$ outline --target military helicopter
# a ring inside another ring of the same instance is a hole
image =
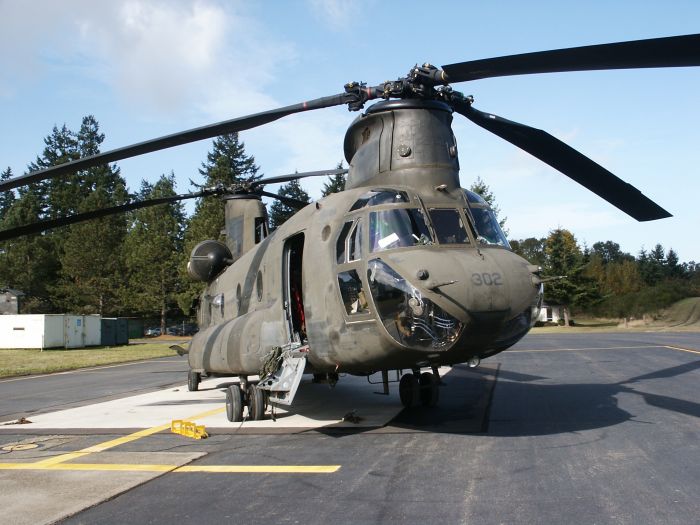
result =
[[[263,419],[268,402],[291,405],[303,372],[332,383],[343,373],[366,375],[381,372],[384,391],[388,393],[390,371],[397,371],[400,399],[404,406],[435,406],[439,396],[438,366],[466,363],[473,365],[512,346],[528,332],[539,312],[543,290],[540,269],[512,252],[492,210],[480,197],[460,187],[458,150],[451,123],[455,112],[540,159],[641,222],[670,217],[666,210],[590,159],[544,131],[475,109],[472,98],[454,90],[450,84],[494,77],[568,71],[693,66],[700,65],[700,34],[544,51],[450,64],[439,68],[428,64],[412,67],[406,76],[374,86],[350,81],[341,93],[181,132],[77,160],[1,182],[3,190],[146,153],[260,126],[291,114],[341,105],[357,112],[379,98],[351,123],[343,143],[348,164],[346,190],[310,204],[284,199],[302,209],[271,233],[261,196],[280,197],[263,189],[264,185],[345,171],[323,171],[281,176],[172,197],[140,201],[0,232],[0,240],[166,202],[214,195],[224,198],[226,243],[205,239],[193,249],[188,268],[191,276],[207,284],[197,305],[199,329],[187,349],[189,363],[188,388],[197,391],[202,375],[238,375],[241,381],[226,389],[227,417],[240,422],[247,406],[247,419]]]

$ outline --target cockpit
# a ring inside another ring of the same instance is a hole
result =
[[[391,337],[403,345],[412,348],[438,350],[448,349],[462,331],[462,323],[439,306],[423,296],[420,291],[394,269],[382,256],[390,250],[412,249],[431,246],[446,247],[510,248],[489,205],[476,194],[465,190],[467,205],[425,205],[418,196],[403,190],[387,188],[379,188],[363,193],[351,207],[336,242],[336,256],[339,291],[349,322],[373,319],[377,315]]]

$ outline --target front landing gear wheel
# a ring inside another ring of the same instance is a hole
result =
[[[423,406],[428,407],[433,407],[437,405],[439,398],[439,387],[440,379],[434,374],[429,372],[425,372],[420,375],[420,399]]]
[[[242,392],[239,385],[233,385],[226,389],[226,412],[228,420],[232,422],[242,422],[243,406],[242,398],[243,400]]]
[[[199,384],[201,380],[201,373],[190,370],[188,373],[188,391],[198,391]]]
[[[420,387],[419,382],[415,375],[411,373],[406,373],[401,378],[399,385],[399,392],[401,401],[405,408],[409,408],[417,406],[420,399]]]
[[[248,403],[248,419],[255,421],[261,420],[264,418],[265,402],[263,391],[257,387],[257,385],[250,384],[247,391]]]

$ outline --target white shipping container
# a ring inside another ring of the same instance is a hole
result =
[[[0,315],[0,348],[54,348],[58,347],[75,348],[100,345],[101,339],[101,324],[99,315],[84,316],[60,314],[22,314],[18,315]]]

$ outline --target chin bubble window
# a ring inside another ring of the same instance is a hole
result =
[[[370,213],[369,227],[370,231],[370,251],[375,252],[397,248],[433,244],[433,239],[428,227],[423,210],[414,208],[395,209],[383,210]]]
[[[362,287],[362,283],[358,274],[355,270],[338,273],[338,282],[342,299],[347,313],[351,315],[358,314],[369,313],[368,302]]]
[[[370,292],[381,321],[389,334],[397,341],[407,347],[421,349],[448,350],[457,339],[462,329],[462,323],[435,304],[421,295],[420,291],[409,283],[394,270],[380,259],[369,260],[367,273]]]

